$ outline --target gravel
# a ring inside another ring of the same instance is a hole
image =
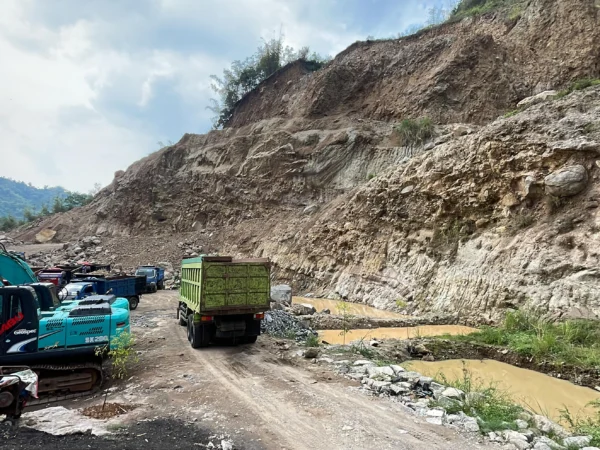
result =
[[[261,325],[261,332],[267,334],[277,337],[284,338],[292,338],[298,341],[302,341],[306,340],[308,336],[313,335],[317,337],[318,333],[312,329],[305,323],[292,314],[281,310],[274,310],[266,312]]]

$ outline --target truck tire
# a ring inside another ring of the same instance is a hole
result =
[[[157,287],[155,283],[152,283],[149,288],[150,293],[156,293],[157,291]]]
[[[245,338],[245,342],[249,344],[252,344],[256,343],[258,336],[248,336]]]
[[[163,281],[159,281],[157,286],[158,290],[164,290],[164,283]]]
[[[196,349],[206,347],[210,344],[211,337],[210,328],[204,325],[197,325],[193,323],[193,314],[188,315],[188,339],[192,347]]]
[[[139,304],[139,298],[138,296],[134,296],[128,298],[130,309],[131,310],[136,310]]]

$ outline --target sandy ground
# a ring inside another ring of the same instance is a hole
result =
[[[370,397],[357,391],[358,385],[296,355],[297,349],[286,350],[286,343],[262,335],[255,345],[215,346],[200,350],[193,350],[186,339],[185,328],[178,325],[175,318],[177,291],[161,291],[143,297],[138,310],[132,312],[132,321],[139,361],[132,370],[129,379],[110,388],[109,402],[133,403],[140,405],[134,411],[112,420],[132,426],[143,420],[167,419],[196,424],[206,429],[230,435],[237,448],[258,449],[434,449],[479,448],[477,443],[470,442],[450,429],[428,424],[401,405],[386,399]],[[75,401],[68,405],[77,408],[100,403],[104,398]]]

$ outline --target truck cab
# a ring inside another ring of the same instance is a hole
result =
[[[137,267],[135,274],[137,276],[146,276],[146,292],[155,292],[160,289],[164,289],[164,269],[157,266],[147,265]]]

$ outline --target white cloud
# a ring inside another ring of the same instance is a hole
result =
[[[234,59],[241,59],[253,52],[260,43],[260,37],[269,38],[277,35],[280,29],[284,32],[287,43],[297,48],[307,45],[320,53],[335,54],[357,39],[365,37],[347,25],[341,17],[332,17],[330,13],[338,0],[139,0],[108,0],[94,3],[77,0],[63,0],[51,3],[46,0],[1,0],[0,5],[0,150],[2,158],[0,174],[38,185],[61,185],[74,190],[88,190],[97,182],[108,184],[114,173],[157,148],[156,141],[177,140],[183,132],[206,131],[210,114],[205,108],[212,95],[209,75],[218,74]]]

